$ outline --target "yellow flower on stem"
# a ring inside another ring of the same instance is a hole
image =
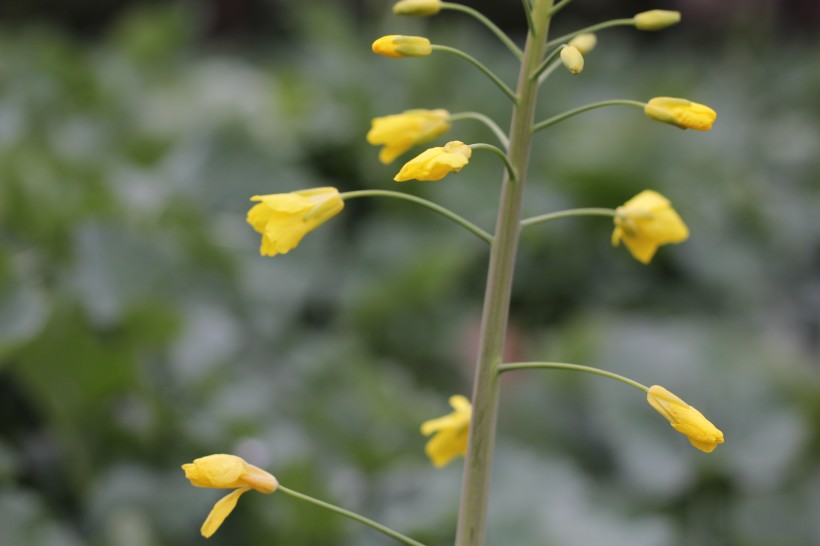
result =
[[[662,386],[654,385],[648,390],[647,399],[651,406],[668,420],[673,428],[687,437],[692,445],[703,452],[712,452],[718,444],[724,443],[723,433],[718,429],[697,410],[669,391]]]
[[[710,130],[717,116],[716,112],[707,106],[684,99],[669,97],[657,97],[652,99],[645,105],[644,110],[646,116],[652,119],[677,126],[683,129],[692,129],[704,131]]]
[[[253,465],[249,464],[238,456],[223,454],[216,454],[196,459],[193,463],[181,465],[192,486],[199,487],[225,489],[235,489],[216,503],[201,527],[201,534],[206,538],[211,537],[235,507],[240,496],[251,489],[267,494],[273,493],[279,486],[277,479],[269,473]]]
[[[683,222],[667,198],[652,190],[645,190],[616,209],[614,217],[615,228],[612,234],[612,246],[617,246],[622,240],[634,258],[646,265],[650,262],[658,247],[665,244],[678,243],[687,239],[689,234],[687,226]]]
[[[393,13],[397,15],[416,16],[427,16],[437,14],[441,9],[441,0],[401,0],[393,6]]]
[[[345,205],[338,191],[331,186],[280,194],[272,194],[252,197],[250,201],[258,201],[247,214],[247,222],[262,235],[260,254],[264,256],[274,256],[278,254],[285,254],[297,246],[304,236],[340,212]]]
[[[367,136],[368,144],[384,146],[379,155],[380,161],[384,164],[389,164],[412,147],[432,140],[450,129],[449,112],[443,109],[428,110],[424,109],[414,109],[398,114],[374,118]]]
[[[449,402],[455,411],[442,417],[424,422],[421,426],[421,433],[426,436],[435,435],[426,443],[425,452],[437,468],[443,467],[456,457],[465,455],[467,450],[468,435],[472,409],[470,402],[466,397],[459,395],[450,396]]]
[[[432,47],[428,38],[416,36],[388,35],[376,40],[372,45],[372,51],[381,55],[396,58],[429,56],[432,52]]]
[[[459,141],[450,141],[443,147],[430,148],[405,164],[400,171],[394,178],[395,181],[401,182],[414,179],[422,181],[436,181],[441,179],[451,172],[458,172],[469,162],[472,152],[470,147]]]

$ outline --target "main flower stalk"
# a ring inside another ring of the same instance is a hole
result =
[[[491,250],[483,310],[479,352],[472,396],[473,412],[464,471],[463,487],[455,546],[484,546],[485,540],[488,499],[498,408],[499,382],[497,367],[502,364],[503,352],[520,229],[521,207],[531,147],[532,130],[538,87],[537,78],[530,77],[544,57],[553,0],[536,0],[532,9],[533,30],[529,33],[522,58],[510,131],[508,159],[517,178],[512,178],[509,171],[504,174],[494,240]]]

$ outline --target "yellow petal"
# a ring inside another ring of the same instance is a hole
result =
[[[193,463],[183,465],[182,467],[191,484],[197,487],[224,488],[233,488],[243,486],[239,480],[246,467],[247,463],[238,456],[224,454],[216,454],[196,459]]]
[[[658,193],[651,190],[644,190],[616,210],[614,218],[615,228],[612,235],[612,244],[616,245],[622,240],[633,257],[645,264],[649,264],[658,247],[662,245],[681,242],[687,239],[689,234],[688,229],[667,198]]]
[[[652,407],[668,420],[673,428],[687,437],[692,445],[698,449],[707,453],[713,451],[716,446],[724,442],[724,434],[718,429],[696,409],[692,407],[662,386],[654,385],[648,390],[647,400]]]
[[[421,109],[414,109],[398,114],[374,118],[371,123],[371,128],[366,136],[368,143],[375,145],[383,145],[384,147],[380,152],[379,159],[384,164],[390,163],[412,147],[432,140],[450,129],[449,111],[442,109],[431,110]]]
[[[240,488],[230,493],[218,501],[208,515],[201,528],[201,533],[203,537],[208,538],[215,533],[227,517],[234,509],[241,495],[250,490],[249,488]]]
[[[434,434],[428,441],[425,447],[425,451],[435,467],[442,467],[456,457],[466,454],[470,423],[472,410],[470,402],[465,396],[455,395],[448,400],[455,411],[447,415],[424,422],[421,426],[421,432],[426,436]]]
[[[400,171],[393,179],[400,182],[414,179],[422,181],[436,181],[444,178],[447,174],[459,172],[469,161],[472,151],[468,146],[459,141],[451,141],[443,147],[430,148],[404,165]]]

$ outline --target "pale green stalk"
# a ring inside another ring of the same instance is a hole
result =
[[[298,499],[315,505],[322,508],[336,513],[364,524],[400,542],[410,546],[425,546],[425,545],[376,522],[358,514],[298,492],[287,488],[279,484],[277,491]]]
[[[458,112],[460,113],[450,114],[447,121],[457,121],[465,119],[473,119],[481,122],[491,130],[506,149],[509,145],[509,141],[506,135],[491,118],[479,112]]]
[[[556,3],[549,13],[549,16],[552,17],[572,1],[573,0],[561,0],[557,3]]]
[[[496,75],[487,67],[475,58],[468,54],[458,49],[447,46],[432,44],[431,47],[433,51],[439,51],[449,53],[468,61],[490,78],[515,104],[518,100],[517,95]]]
[[[517,86],[517,101],[513,109],[508,157],[517,174],[515,180],[506,172],[502,185],[494,243],[491,248],[488,275],[485,293],[478,357],[472,397],[473,406],[455,546],[485,546],[488,498],[497,420],[499,383],[497,368],[501,363],[508,319],[515,260],[519,240],[521,208],[532,140],[532,127],[537,97],[537,82],[528,77],[538,66],[544,55],[549,25],[548,14],[553,5],[553,0],[536,0],[532,10],[533,28],[528,36],[522,59]]]
[[[455,3],[443,2],[440,5],[442,10],[460,11],[473,17],[483,24],[500,39],[509,50],[520,60],[522,52],[518,46],[498,27],[494,23],[481,13],[474,9],[464,5]]]
[[[603,376],[626,384],[648,393],[649,388],[638,382],[615,373],[592,367],[574,364],[551,362],[522,362],[520,363],[512,363],[499,365],[497,369],[499,374],[511,371],[533,369],[554,369],[575,371]]]
[[[532,128],[532,132],[534,133],[561,121],[587,111],[603,107],[617,105],[625,105],[637,107],[643,109],[647,105],[639,101],[624,99],[618,99],[616,100],[609,100],[592,103],[567,111],[537,123]]]
[[[600,30],[620,26],[634,26],[635,24],[634,18],[617,19],[604,22],[587,27],[559,37],[547,42],[547,48],[553,47],[562,43],[567,42],[578,35],[586,33],[593,33]]]
[[[516,175],[516,171],[514,167],[511,163],[507,156],[502,150],[495,146],[489,144],[483,143],[477,143],[475,144],[471,144],[468,146],[472,149],[482,149],[486,150],[491,151],[501,158],[508,172],[509,177],[513,179],[517,178]]]
[[[523,228],[563,218],[582,216],[602,216],[615,217],[615,210],[606,208],[579,208],[544,214],[529,218],[521,221],[521,227]]]
[[[429,209],[446,218],[460,225],[475,235],[489,244],[492,245],[494,237],[471,222],[453,212],[446,208],[424,199],[411,195],[398,192],[383,190],[361,190],[340,193],[340,197],[345,200],[349,199],[365,197],[385,197],[408,201],[422,206]]]

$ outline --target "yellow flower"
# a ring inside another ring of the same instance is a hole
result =
[[[681,14],[677,11],[655,9],[640,13],[634,16],[635,25],[638,30],[651,31],[656,31],[678,23],[681,19]]]
[[[716,112],[707,106],[689,101],[685,99],[668,97],[657,97],[650,100],[644,107],[645,115],[652,119],[677,126],[683,129],[710,130],[716,118]]]
[[[272,194],[252,197],[251,201],[261,202],[251,208],[247,215],[247,222],[258,232],[262,234],[260,254],[264,256],[274,256],[278,254],[285,254],[297,246],[305,235],[340,212],[344,205],[339,193],[334,187],[322,187],[312,189],[280,194]]]
[[[663,195],[651,190],[645,190],[616,209],[614,218],[615,228],[612,235],[612,245],[617,246],[622,239],[627,248],[636,259],[645,264],[650,262],[658,247],[665,244],[682,242],[688,238],[688,229],[670,203]]]
[[[718,429],[697,410],[669,391],[662,386],[654,385],[648,390],[647,399],[651,406],[668,420],[673,428],[687,437],[692,445],[703,452],[712,452],[718,444],[722,444],[724,440],[723,433]]]
[[[594,33],[583,33],[573,38],[568,44],[568,45],[576,48],[582,55],[586,55],[595,48],[598,39]]]
[[[436,15],[441,9],[441,0],[401,0],[393,6],[393,13],[397,15],[418,16]]]
[[[584,69],[584,58],[580,51],[574,46],[569,45],[561,49],[560,56],[563,66],[572,74],[578,74]]]
[[[274,476],[259,468],[249,464],[241,458],[233,455],[221,454],[216,454],[197,459],[192,463],[181,466],[193,486],[206,488],[235,489],[216,503],[201,527],[201,534],[206,538],[211,537],[235,507],[240,496],[251,489],[267,494],[272,493],[278,488],[278,482]]]
[[[382,55],[395,58],[429,56],[432,52],[431,42],[426,38],[417,36],[388,35],[377,39],[372,45],[372,52]]]
[[[373,119],[371,128],[367,135],[367,142],[373,145],[384,145],[379,155],[380,161],[385,164],[390,163],[413,146],[427,142],[446,132],[450,127],[448,111],[443,109],[430,110],[422,109],[407,110],[400,114],[378,117]]]
[[[425,451],[435,467],[440,468],[444,466],[456,457],[465,455],[467,450],[468,435],[472,408],[468,399],[460,395],[450,396],[449,402],[455,411],[442,417],[424,422],[421,426],[421,433],[426,436],[435,434],[426,444]]]
[[[472,152],[470,147],[459,141],[450,141],[443,147],[430,148],[405,164],[393,180],[400,182],[414,179],[422,181],[437,181],[452,172],[458,172],[469,162]]]

